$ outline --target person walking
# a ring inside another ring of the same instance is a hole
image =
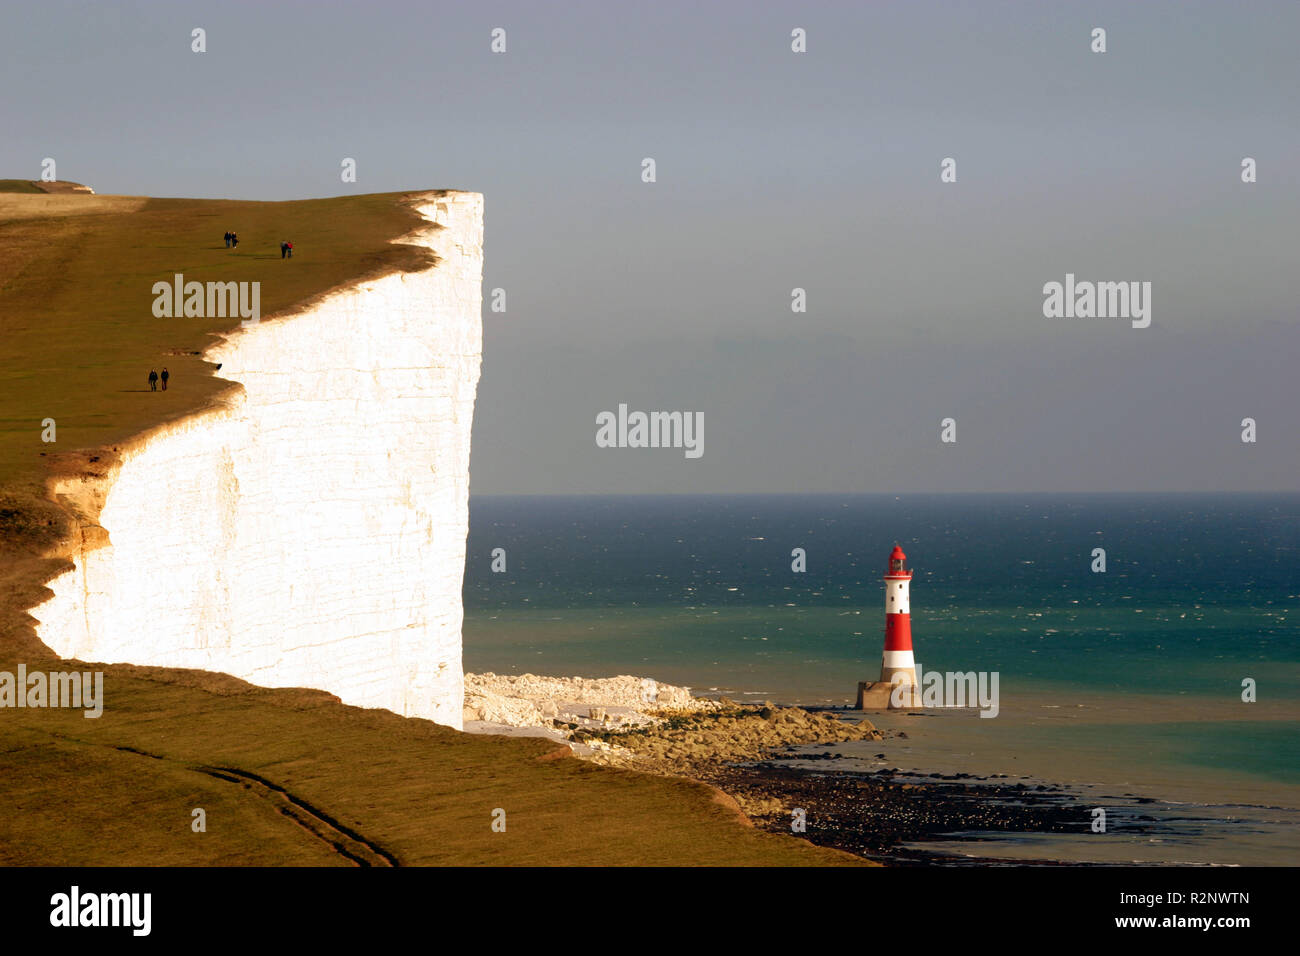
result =
[[[238,238],[237,233],[231,232],[231,248],[237,247],[239,239]]]
[[[166,391],[168,387],[169,374],[168,370],[165,366],[160,375],[162,391]]]
[[[286,258],[287,253],[288,245],[287,241],[282,240],[281,247],[280,245],[282,259]]]
[[[151,391],[157,391],[158,377],[157,371],[151,369],[148,378]]]
[[[231,234],[229,230],[227,230],[224,235],[225,247],[230,249],[231,243]]]
[[[287,254],[288,258],[292,258],[293,252],[293,246],[292,242],[286,242],[287,248]]]

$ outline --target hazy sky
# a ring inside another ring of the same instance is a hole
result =
[[[0,42],[0,176],[38,178],[42,157],[56,158],[59,174],[105,193],[279,199],[449,186],[486,194],[485,290],[506,289],[508,312],[485,311],[485,354],[473,439],[472,492],[1293,490],[1300,486],[1300,338],[1295,291],[1300,233],[1299,4],[1287,3],[481,3],[6,3]],[[1091,281],[1151,281],[1152,326],[1135,330],[1126,319],[1045,319],[1042,286],[1069,273]],[[596,447],[596,415],[623,403],[635,409],[703,412],[705,453]],[[344,156],[358,160],[357,185],[339,181]],[[1241,183],[1242,157],[1258,161],[1258,183]],[[942,418],[957,419],[957,443],[940,443]],[[1258,443],[1240,441],[1244,417],[1258,420]],[[791,312],[792,288],[807,289],[808,312]],[[207,53],[191,53],[192,28],[207,30]],[[1107,53],[1090,52],[1093,27],[1106,29]],[[956,159],[957,182],[939,182],[944,157]],[[505,28],[507,52],[490,52],[492,28]],[[807,53],[791,52],[793,28],[807,30]],[[644,157],[656,160],[657,183],[640,181]]]

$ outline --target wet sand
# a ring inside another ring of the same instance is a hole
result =
[[[717,785],[773,799],[800,800],[817,807],[825,826],[809,838],[848,849],[857,844],[875,858],[901,863],[997,861],[1123,864],[1296,865],[1300,858],[1300,787],[1284,779],[1210,765],[1210,759],[1248,757],[1220,751],[1262,746],[1251,735],[1265,729],[1264,747],[1293,736],[1298,707],[1288,701],[1264,705],[1201,699],[1104,697],[1071,698],[1068,705],[1057,695],[1024,695],[1005,703],[998,718],[980,718],[975,710],[870,713],[869,717],[885,739],[796,749],[773,761],[738,769]],[[1207,736],[1209,758],[1178,750]],[[1106,831],[1092,831],[1097,807],[1106,810]],[[789,819],[762,819],[763,825],[788,831]],[[854,711],[832,711],[847,720],[861,719]]]
[[[893,865],[1049,864],[1150,865],[1295,865],[1300,810],[1262,805],[1192,805],[1129,793],[1110,795],[1094,790],[1007,776],[982,777],[964,774],[911,774],[890,766],[877,772],[846,769],[857,762],[841,754],[842,746],[801,748],[804,752],[754,764],[725,766],[699,776],[733,796],[757,824],[773,832],[790,833],[794,808],[805,810],[806,839]],[[1105,810],[1104,830],[1093,830],[1097,809]]]
[[[772,832],[800,834],[818,845],[833,847],[892,865],[934,865],[997,862],[970,851],[965,844],[940,844],[932,841],[947,834],[967,832],[998,836],[1082,833],[1088,829],[1089,809],[1059,787],[990,780],[922,781],[890,769],[867,773],[820,770],[768,761],[757,764],[725,766],[702,777],[736,798],[756,824]],[[1049,852],[1015,862],[1056,863],[1057,854]],[[1157,821],[1138,817],[1131,824],[1144,828]],[[803,830],[794,829],[798,810],[802,811]]]
[[[1300,785],[1286,777],[1245,771],[1249,765],[1251,732],[1269,731],[1279,740],[1294,738],[1293,730],[1300,721],[1300,704],[1285,702],[1249,704],[1211,699],[1103,696],[1061,698],[1042,694],[1004,701],[998,718],[984,719],[974,710],[940,709],[926,711],[871,713],[869,718],[892,739],[888,758],[905,769],[941,773],[1009,774],[1055,781],[1072,787],[1100,787],[1181,802],[1273,804],[1300,807]]]

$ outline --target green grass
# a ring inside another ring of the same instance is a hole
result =
[[[0,487],[42,472],[41,452],[108,445],[209,403],[224,386],[197,355],[211,340],[210,334],[236,327],[239,319],[156,318],[152,312],[154,283],[182,272],[187,280],[260,281],[263,317],[281,313],[325,291],[367,275],[428,266],[432,258],[423,248],[389,242],[423,223],[399,196],[395,194],[283,203],[150,199],[136,212],[0,221],[0,253],[11,262],[0,275],[0,384],[7,399],[0,427]],[[167,395],[148,392],[147,373],[166,364],[173,375]],[[41,420],[55,418],[59,435],[56,449],[41,442]],[[282,261],[277,247],[284,237],[295,242],[295,258]],[[238,249],[226,249],[221,236],[230,227],[241,239]]]
[[[201,765],[238,767],[275,783],[409,865],[760,865],[813,865],[857,862],[806,843],[743,826],[702,784],[600,767],[566,756],[551,760],[556,745],[539,740],[465,735],[422,720],[342,706],[313,691],[270,691],[212,675],[161,671],[116,667],[107,669],[104,716],[85,720],[78,711],[4,711],[0,750],[0,864],[251,865],[345,865],[347,861],[237,784],[219,781],[194,769]],[[207,810],[208,832],[196,835],[189,828],[195,806]],[[504,834],[490,829],[496,808],[506,811]]]
[[[349,861],[254,790],[204,773],[202,767],[233,767],[269,781],[408,864],[608,864],[821,865],[861,861],[748,827],[703,784],[598,767],[563,755],[548,741],[464,735],[425,721],[344,706],[320,691],[258,689],[221,674],[96,664],[106,674],[103,717],[56,709],[0,709],[0,863],[24,865],[345,865]],[[25,609],[43,599],[42,582],[69,565],[46,550],[64,546],[70,517],[44,496],[50,474],[102,473],[116,442],[207,405],[225,386],[197,356],[215,332],[234,327],[238,320],[155,319],[151,286],[179,271],[198,281],[261,281],[263,317],[296,307],[332,288],[372,275],[431,266],[427,251],[390,242],[423,224],[405,196],[392,194],[280,203],[44,195],[35,211],[26,196],[0,202],[0,385],[6,398],[0,418],[0,670],[70,669],[37,640]],[[169,392],[148,392],[146,373],[165,364],[173,374]],[[58,443],[41,442],[41,421],[56,419]],[[195,807],[207,811],[207,833],[190,830]],[[228,227],[242,236],[238,250],[226,250],[221,236]],[[506,833],[491,831],[494,809],[506,810]],[[282,237],[295,242],[294,260],[278,258]]]

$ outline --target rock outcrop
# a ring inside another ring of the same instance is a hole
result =
[[[553,727],[556,720],[608,726],[628,726],[647,723],[651,712],[696,710],[716,706],[713,702],[693,697],[689,688],[665,684],[651,679],[625,675],[609,678],[561,678],[532,675],[500,675],[488,673],[465,675],[465,720],[515,727]]]
[[[668,716],[651,727],[620,730],[579,731],[573,738],[589,745],[604,744],[595,759],[600,762],[666,773],[697,773],[701,768],[739,761],[754,761],[793,746],[879,739],[883,737],[868,720],[848,720],[822,713],[812,713],[797,707],[726,705]]]
[[[881,739],[881,735],[869,721],[809,712],[797,707],[741,705],[727,699],[715,700],[693,697],[689,689],[626,675],[604,679],[544,677],[530,674],[514,676],[488,674],[466,674],[465,720],[467,729],[498,734],[504,727],[534,729],[558,740],[568,741],[575,753],[595,762],[671,774],[697,774],[701,769],[734,761],[757,760],[782,749],[805,744]]]

